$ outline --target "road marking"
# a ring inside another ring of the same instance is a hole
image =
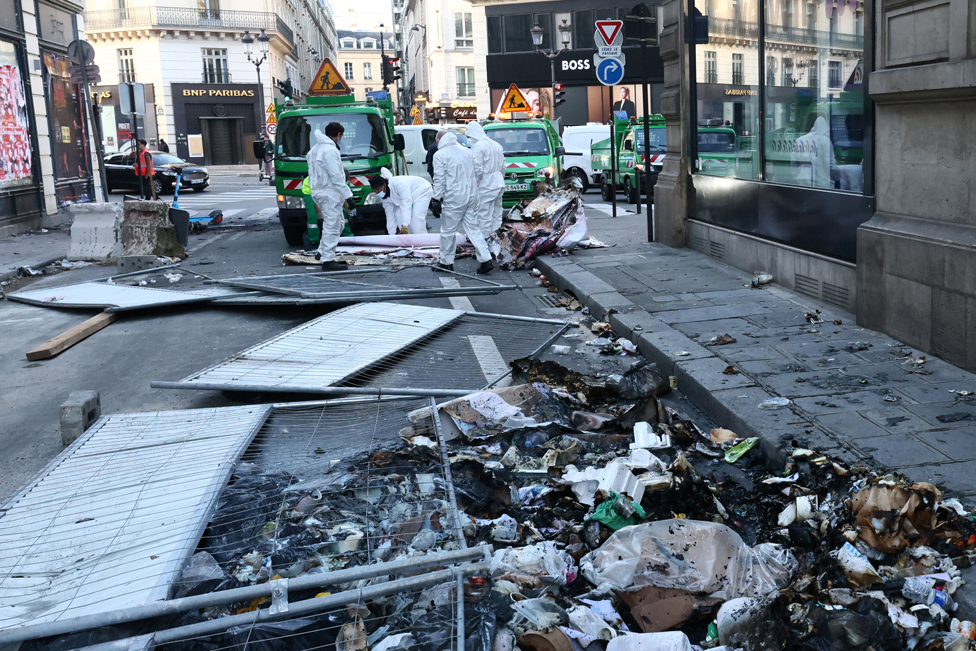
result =
[[[187,253],[195,253],[214,242],[226,237],[230,235],[229,233],[222,233],[199,244],[191,248],[187,249]],[[241,235],[238,232],[237,235]]]
[[[233,216],[241,212],[245,209],[230,209],[232,210],[223,211],[223,217],[226,218]]]
[[[484,375],[487,380],[491,381],[508,372],[510,368],[505,362],[492,337],[485,335],[468,335],[469,342]],[[499,387],[510,386],[512,377],[508,376],[497,382],[494,386]]]
[[[449,300],[454,309],[472,312],[476,311],[468,297],[464,296],[460,296],[456,297],[450,297]],[[441,284],[446,288],[459,288],[460,284],[456,278],[442,277],[440,279]]]

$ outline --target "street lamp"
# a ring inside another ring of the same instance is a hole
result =
[[[260,68],[268,56],[270,38],[262,27],[256,39],[258,43],[260,56],[252,51],[255,38],[250,35],[249,31],[245,31],[241,39],[245,49],[247,60],[255,66],[257,74],[257,80],[259,88],[259,106],[262,116],[264,115],[263,86],[261,80]],[[262,133],[265,128],[263,118],[262,120]]]
[[[533,44],[537,52],[549,58],[551,69],[551,82],[553,102],[555,103],[555,88],[556,84],[555,75],[555,61],[563,52],[569,48],[571,37],[572,26],[564,18],[561,23],[557,28],[560,38],[561,48],[557,50],[550,49],[546,50],[541,49],[545,31],[539,24],[535,24],[529,31],[532,39]]]

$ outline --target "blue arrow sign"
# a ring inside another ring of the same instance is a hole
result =
[[[599,63],[596,68],[596,76],[602,85],[611,86],[619,84],[623,78],[624,74],[624,66],[620,61],[614,58],[606,58]]]

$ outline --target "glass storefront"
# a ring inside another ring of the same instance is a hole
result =
[[[696,8],[708,19],[708,43],[696,45],[698,154],[697,169],[702,174],[853,193],[864,193],[865,96],[862,83],[865,54],[863,0],[698,0]]]
[[[0,192],[22,187],[30,187],[33,182],[30,128],[27,99],[21,71],[19,64],[17,45],[0,39]]]
[[[79,86],[71,83],[68,68],[71,64],[67,56],[44,50],[42,54],[46,73],[45,78],[51,130],[50,138],[55,178],[56,195],[59,205],[90,201],[90,178],[88,146],[85,130]]]

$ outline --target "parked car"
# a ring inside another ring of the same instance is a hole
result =
[[[591,144],[610,138],[610,126],[598,123],[590,123],[585,125],[566,127],[563,132],[562,139],[567,151],[572,150],[573,154],[567,153],[563,162],[565,174],[575,176],[580,179],[585,193],[591,185],[600,186],[602,174],[592,168],[591,157]]]
[[[423,178],[429,182],[433,182],[427,171],[426,160],[427,150],[433,142],[439,130],[445,128],[452,130],[458,137],[459,144],[470,148],[470,144],[464,134],[465,125],[435,125],[399,125],[395,127],[396,133],[403,135],[405,147],[404,154],[409,175]]]
[[[190,163],[170,154],[151,150],[153,159],[155,191],[157,195],[172,193],[177,179],[177,168],[182,168],[181,190],[192,189],[198,192],[205,190],[209,184],[209,174],[206,168]],[[105,162],[106,184],[108,192],[119,190],[130,190],[138,192],[140,188],[134,171],[135,154],[131,152],[121,152],[107,156]]]

